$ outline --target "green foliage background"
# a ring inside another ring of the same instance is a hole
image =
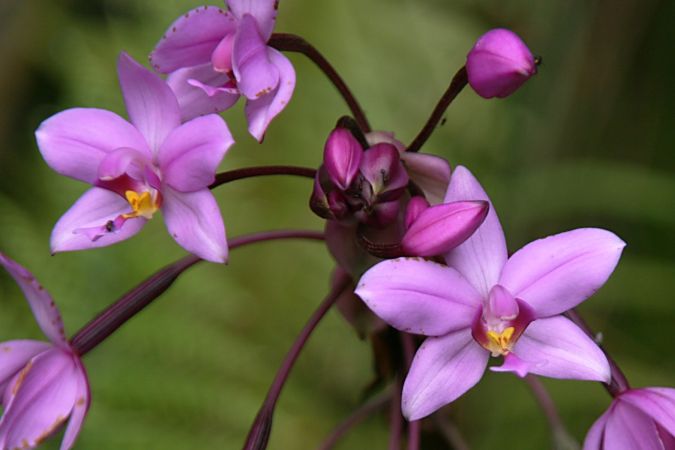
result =
[[[337,67],[364,105],[375,129],[393,130],[406,143],[413,138],[476,38],[491,27],[514,28],[544,60],[539,74],[510,99],[485,101],[469,90],[462,93],[424,149],[472,168],[492,197],[504,225],[511,252],[538,237],[582,226],[606,227],[629,243],[619,266],[609,283],[580,309],[635,385],[673,385],[672,327],[675,320],[675,207],[674,148],[675,61],[672,57],[674,3],[667,0],[560,0],[544,2],[485,0],[282,0],[277,31],[300,34],[316,45]],[[86,358],[94,404],[78,443],[79,449],[238,449],[287,348],[326,291],[332,263],[325,250],[317,243],[287,242],[234,250],[228,267],[204,263],[189,271],[170,291]],[[86,187],[50,171],[38,153],[32,131],[47,117],[73,105],[104,108],[125,114],[114,71],[117,54],[123,49],[142,62],[173,19],[202,2],[190,0],[2,0],[0,12],[0,249],[32,270],[55,297],[71,333],[126,290],[184,252],[168,236],[160,219],[153,221],[138,237],[116,246],[95,251],[48,256],[50,228]],[[370,349],[337,314],[331,313],[311,338],[279,402],[270,449],[312,449],[358,404],[360,393],[372,377]],[[340,98],[316,68],[301,56],[289,55],[299,76],[295,96],[286,111],[271,125],[262,146],[247,135],[241,105],[224,114],[237,142],[222,164],[222,170],[260,164],[319,165],[325,138],[339,115],[348,112]],[[514,377],[488,372],[480,385],[454,404],[450,413],[473,449],[551,447],[545,420],[523,383]],[[284,227],[322,228],[306,206],[312,184],[306,180],[280,177],[241,181],[216,191],[230,235]],[[598,384],[544,380],[572,433],[579,441],[610,400]],[[0,339],[42,338],[18,289],[8,277],[0,274]],[[386,448],[387,416],[381,414],[353,431],[339,449]],[[57,449],[58,439],[44,446]]]

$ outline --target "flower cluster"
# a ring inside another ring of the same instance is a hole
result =
[[[136,235],[160,210],[170,236],[190,255],[164,268],[117,300],[68,340],[55,302],[27,270],[0,252],[0,263],[21,288],[48,343],[20,339],[0,343],[0,450],[33,448],[67,424],[60,449],[73,447],[90,405],[89,385],[82,357],[164,292],[179,275],[200,260],[226,264],[231,248],[267,240],[294,238],[323,240],[336,261],[331,291],[307,323],[275,379],[252,426],[244,449],[265,449],[269,438],[273,411],[287,375],[313,329],[334,303],[362,337],[372,338],[379,379],[402,391],[391,396],[394,418],[409,420],[409,450],[419,450],[419,421],[456,400],[479,382],[493,357],[501,360],[490,371],[602,382],[613,397],[610,407],[589,430],[584,449],[675,449],[675,390],[668,388],[631,389],[622,372],[597,343],[574,309],[602,287],[615,269],[626,244],[612,232],[596,228],[580,228],[535,240],[510,255],[495,207],[473,173],[461,165],[454,168],[443,158],[419,152],[450,103],[467,84],[483,98],[509,97],[537,72],[538,60],[512,31],[495,28],[479,38],[420,133],[408,147],[388,132],[371,130],[363,110],[335,70],[319,52],[299,36],[274,34],[278,0],[227,0],[227,9],[203,5],[176,19],[150,54],[151,71],[122,51],[116,68],[129,120],[110,111],[93,108],[71,108],[46,119],[36,131],[37,146],[47,164],[57,173],[86,183],[90,187],[55,224],[50,241],[52,253],[107,247]],[[284,166],[262,166],[215,173],[235,140],[220,114],[245,96],[249,133],[261,143],[271,121],[287,106],[295,87],[295,70],[282,51],[297,51],[313,59],[342,94],[355,119],[343,117],[328,135],[319,169]],[[304,176],[314,180],[309,209],[325,220],[325,232],[282,230],[252,234],[228,241],[220,209],[210,189],[241,178],[278,174]]]

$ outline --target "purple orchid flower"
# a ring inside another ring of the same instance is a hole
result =
[[[226,0],[229,12],[213,6],[204,6],[191,10],[171,25],[150,56],[151,65],[160,73],[169,74],[167,81],[177,97],[181,108],[183,121],[203,114],[223,111],[233,106],[242,94],[246,99],[245,111],[249,124],[249,133],[261,142],[265,132],[272,119],[282,111],[290,100],[295,86],[295,72],[291,63],[282,53],[266,45],[272,34],[276,19],[278,0]]]
[[[625,243],[612,233],[604,230],[588,228],[569,231],[532,242],[508,258],[504,235],[495,210],[491,207],[485,221],[469,239],[445,255],[447,266],[420,259],[402,258],[382,262],[371,268],[360,280],[356,292],[377,315],[399,330],[429,336],[417,352],[404,385],[402,397],[403,414],[411,421],[423,418],[462,395],[480,380],[490,357],[504,355],[504,364],[490,370],[514,372],[520,376],[530,373],[557,378],[610,381],[610,369],[604,353],[581,329],[560,314],[582,302],[603,285],[616,266]],[[490,200],[478,182],[466,168],[458,166],[452,174],[445,201]]]
[[[594,424],[587,434],[584,444],[584,450],[630,450],[634,449],[649,450],[670,450],[675,449],[675,389],[660,387],[649,387],[651,388],[630,389],[623,392],[616,397],[608,409]]]
[[[90,404],[90,394],[86,371],[79,357],[71,347],[65,336],[62,318],[51,297],[27,270],[1,253],[0,262],[15,280],[24,293],[38,324],[51,343],[29,340],[15,340],[0,343],[0,386],[1,404],[4,410],[0,423],[0,450],[34,448],[60,428],[70,416],[60,449],[66,450],[72,447],[81,428]]]
[[[39,148],[48,165],[58,173],[94,185],[58,221],[51,235],[51,249],[53,253],[107,246],[129,238],[138,232],[157,210],[161,209],[170,235],[186,250],[206,260],[225,263],[228,253],[224,224],[216,202],[208,187],[214,181],[216,168],[234,141],[223,119],[213,113],[181,124],[179,107],[176,98],[164,81],[123,53],[119,58],[118,69],[121,87],[131,123],[111,112],[99,109],[74,108],[58,113],[42,123],[36,133]]]

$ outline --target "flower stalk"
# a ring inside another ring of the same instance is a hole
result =
[[[264,450],[267,446],[271,430],[274,411],[279,397],[292,368],[312,333],[316,327],[335,303],[346,288],[350,285],[351,277],[343,273],[340,279],[336,280],[332,289],[312,315],[286,355],[269,389],[266,397],[252,425],[244,445],[243,450]]]
[[[273,33],[268,44],[278,50],[294,52],[303,54],[316,64],[319,68],[328,78],[336,88],[345,101],[360,127],[365,132],[371,131],[371,127],[365,114],[359,103],[347,85],[342,78],[324,56],[313,46],[303,38],[297,35],[285,33]]]
[[[73,349],[78,355],[83,356],[97,346],[129,320],[146,307],[167,290],[180,275],[195,264],[202,260],[196,256],[188,255],[160,270],[116,301],[88,323],[72,337],[70,342]],[[259,242],[284,239],[300,239],[323,240],[323,233],[307,230],[280,230],[265,232],[253,233],[235,238],[230,241],[230,249],[232,249]]]
[[[312,179],[315,177],[316,169],[294,166],[275,165],[271,166],[261,166],[241,168],[216,174],[214,182],[209,187],[211,190],[221,185],[237,180],[262,176],[283,175],[298,176]]]
[[[559,415],[553,400],[543,384],[539,378],[533,375],[529,374],[524,379],[544,414],[550,426],[554,445],[553,448],[557,450],[578,450],[580,446],[567,431],[562,420]]]
[[[442,118],[446,110],[456,97],[468,83],[466,68],[464,66],[457,71],[452,79],[447,89],[440,99],[426,123],[412,142],[408,147],[406,151],[413,152],[418,152],[431,135],[435,128]]]

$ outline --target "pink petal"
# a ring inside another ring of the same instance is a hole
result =
[[[671,388],[657,387],[631,390],[621,394],[621,400],[629,403],[639,409],[652,418],[670,434],[675,436],[675,389]]]
[[[528,371],[534,374],[555,378],[600,381],[609,383],[611,377],[609,365],[603,352],[585,333],[569,320],[561,316],[557,316],[533,321],[519,338],[513,350],[514,354],[529,366]],[[494,371],[511,371],[510,367],[490,368]]]
[[[608,417],[604,437],[604,450],[663,450],[663,446],[658,434],[656,426],[651,418],[635,407],[619,400]]]
[[[279,70],[272,61],[264,40],[257,28],[255,20],[251,15],[244,15],[240,21],[238,30],[235,38],[233,52],[233,70],[236,78],[239,91],[250,100],[258,99],[270,93],[276,89],[280,77]]]
[[[336,186],[342,190],[346,190],[349,186],[358,172],[360,163],[363,155],[363,149],[359,143],[354,137],[349,130],[342,128],[336,128],[331,133],[328,138],[324,147],[324,165],[330,179]]]
[[[196,118],[173,130],[159,150],[158,159],[164,182],[180,192],[189,192],[204,189],[214,181],[216,169],[227,151],[234,142],[229,130],[224,120],[215,114]]]
[[[436,205],[424,210],[411,225],[404,235],[401,242],[402,248],[405,254],[424,257],[438,255],[448,252],[468,239],[482,223],[488,212],[489,207],[486,201],[470,201],[468,202],[455,202]]]
[[[167,186],[163,186],[162,192],[164,200],[162,208],[167,229],[176,242],[188,251],[206,260],[219,263],[227,262],[228,252],[224,226],[218,205],[210,191],[206,189],[189,193],[182,193],[174,190]]]
[[[92,184],[98,179],[97,172],[99,164],[107,154],[118,148],[133,148],[140,151],[147,151],[147,145],[144,138],[134,126],[116,114],[105,110],[89,108],[75,108],[66,110],[51,117],[42,123],[36,132],[37,143],[42,155],[49,166],[60,174]]]
[[[219,43],[226,35],[234,32],[236,28],[236,21],[231,14],[213,6],[202,6],[188,12],[179,18],[168,28],[163,37],[150,55],[150,62],[154,69],[161,73],[168,73],[183,67],[187,67],[210,62],[211,55]]]
[[[381,262],[370,269],[362,276],[355,292],[375,313],[389,324],[402,331],[430,336],[438,336],[464,328],[470,327],[482,302],[480,296],[460,274],[453,269],[433,262],[410,258],[399,258]]]
[[[45,335],[54,345],[61,346],[67,346],[62,319],[60,314],[50,294],[43,288],[29,271],[11,259],[0,253],[0,263],[7,270],[17,283],[23,292],[33,312],[34,317]]]
[[[113,180],[125,174],[127,174],[136,180],[144,180],[146,167],[151,164],[150,160],[151,156],[148,152],[140,152],[136,150],[128,148],[118,148],[104,157],[99,166],[97,173],[100,180],[108,181]]]
[[[401,152],[401,159],[411,180],[419,187],[420,187],[431,204],[437,204],[442,203],[448,189],[451,176],[451,169],[449,163],[444,159],[434,155],[421,153]]]
[[[292,96],[296,81],[294,68],[288,59],[279,52],[269,47],[267,50],[270,59],[279,71],[279,81],[276,90],[255,100],[248,100],[246,104],[245,111],[248,121],[248,129],[250,134],[255,137],[258,141],[262,141],[265,132],[271,121],[286,107]]]
[[[275,23],[278,6],[278,0],[226,0],[230,11],[237,19],[242,20],[245,14],[250,14],[255,19],[258,29],[266,42],[271,36]]]
[[[230,89],[220,88],[230,80],[226,74],[214,71],[210,63],[197,66],[180,69],[170,74],[166,81],[176,96],[180,107],[182,120],[186,121],[202,115],[224,111],[234,105],[239,98],[239,94],[232,94]]]
[[[155,154],[168,134],[175,128],[180,125],[180,109],[175,96],[164,80],[136,62],[127,54],[122,52],[118,61],[118,75],[128,113],[131,121],[144,137],[153,154]]]
[[[36,446],[58,429],[71,413],[76,400],[78,383],[77,368],[72,355],[59,349],[52,349],[33,358],[20,377],[16,378],[12,391],[14,395],[10,398],[0,424],[0,443],[3,448],[31,448]]]
[[[402,396],[402,405],[403,415],[410,421],[421,419],[427,416],[461,396],[476,384],[482,378],[489,356],[489,352],[476,343],[472,336],[470,330],[462,330],[440,337],[434,337],[426,339],[417,352],[415,356],[404,384]]]
[[[587,434],[583,444],[583,450],[603,450],[604,448],[603,444],[605,431],[607,420],[613,409],[613,404],[592,426]]]
[[[507,252],[504,234],[495,210],[489,198],[479,183],[470,171],[462,166],[458,166],[453,172],[445,199],[446,203],[458,201],[483,200],[490,203],[490,209],[484,222],[470,238],[445,256],[447,264],[457,269],[477,290],[486,299],[490,290],[498,281],[503,266],[507,259]]]
[[[15,340],[0,343],[0,394],[4,392],[10,380],[36,355],[49,349],[51,345],[45,342],[30,340]],[[4,256],[0,255],[0,261],[4,260]]]
[[[89,228],[104,227],[110,221],[114,221],[119,215],[131,212],[131,208],[125,199],[109,190],[94,187],[84,193],[70,209],[59,219],[52,232],[50,243],[52,253],[103,247],[125,240],[139,232],[147,220],[141,217],[127,220],[121,228],[106,234],[95,240],[84,231]]]
[[[512,255],[504,267],[499,283],[509,289],[513,295],[527,302],[540,318],[558,314],[572,308],[589,297],[605,283],[617,264],[625,243],[611,232],[601,229],[583,228],[547,237],[530,243]]]
[[[75,401],[69,422],[63,436],[60,450],[68,450],[73,446],[83,424],[86,415],[89,409],[91,401],[91,397],[88,380],[85,368],[80,361],[76,361],[78,370],[76,371],[77,383],[77,388]]]

